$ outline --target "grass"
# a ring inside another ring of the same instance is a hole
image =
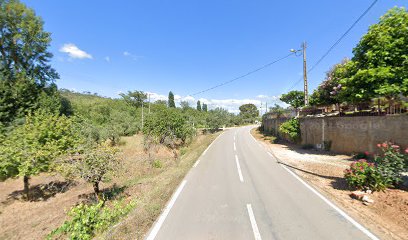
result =
[[[160,147],[153,151],[155,162],[150,163],[142,149],[141,138],[137,137],[124,138],[127,144],[122,147],[124,153],[126,173],[117,180],[121,184],[126,186],[126,194],[136,201],[136,208],[131,212],[118,224],[112,227],[102,235],[99,236],[100,239],[142,239],[150,228],[173,193],[184,177],[198,158],[207,147],[220,133],[214,134],[200,135],[195,138],[189,146],[182,148],[183,153],[178,160],[174,160],[170,151],[164,148]]]

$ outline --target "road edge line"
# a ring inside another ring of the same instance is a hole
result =
[[[241,182],[245,182],[244,181],[240,165],[239,160],[237,155],[235,155],[235,158],[238,172],[239,178]]]
[[[338,207],[324,196],[298,176],[298,175],[284,165],[280,165],[288,172],[305,186],[311,191],[315,194],[327,204],[335,210],[342,216],[351,223],[358,229],[361,231],[371,239],[374,240],[379,240],[379,238],[377,237],[367,229],[351,217],[345,212]]]
[[[166,207],[165,207],[163,212],[162,213],[159,217],[157,221],[146,239],[147,240],[154,240],[160,229],[170,211],[187,182],[186,180],[183,180],[179,187],[178,187],[176,191],[173,195],[170,201]]]

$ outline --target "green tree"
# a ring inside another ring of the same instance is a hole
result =
[[[168,107],[170,108],[174,108],[176,107],[174,98],[174,94],[170,91],[168,97]]]
[[[253,123],[259,115],[259,112],[257,108],[254,104],[250,103],[246,104],[244,104],[239,107],[240,112],[240,116],[242,117],[244,122],[249,123]]]
[[[59,78],[58,73],[48,64],[53,55],[47,51],[51,40],[51,34],[43,30],[43,22],[41,18],[35,15],[34,11],[17,0],[0,0],[0,122],[9,123],[18,118],[24,117],[25,114],[37,107],[37,101],[42,92],[49,95],[55,93],[55,89],[54,81]]]
[[[188,101],[182,101],[181,100],[180,105],[183,110],[186,110],[190,108],[190,105]]]
[[[231,115],[227,110],[220,108],[215,108],[215,109],[208,111],[207,117],[206,119],[207,127],[212,130],[217,130],[222,127],[231,125]]]
[[[83,150],[79,153],[72,154],[62,160],[62,166],[60,169],[65,176],[70,179],[75,179],[77,178],[82,179],[91,184],[92,184],[94,192],[98,199],[103,200],[100,191],[100,182],[109,182],[118,170],[119,170],[121,162],[118,153],[118,149],[108,146],[110,145],[103,144],[101,145],[96,145],[92,148]]]
[[[199,111],[202,111],[201,103],[198,99],[197,103],[197,107],[195,108]]]
[[[354,72],[350,77],[343,79],[344,93],[350,102],[367,102],[375,97],[382,96],[392,101],[398,98],[400,94],[404,95],[408,95],[408,14],[405,8],[398,8],[396,7],[389,10],[385,15],[381,17],[379,23],[372,25],[367,33],[361,39],[353,51],[354,55],[350,69]]]
[[[337,105],[345,101],[345,100],[341,93],[343,87],[340,81],[345,78],[350,74],[347,67],[350,61],[351,60],[345,59],[341,63],[334,65],[326,74],[325,80],[320,84],[310,97],[310,105],[315,106],[327,106],[333,104]]]
[[[31,176],[36,175],[42,172],[47,172],[53,168],[53,160],[57,157],[68,152],[71,148],[72,150],[82,143],[80,135],[72,119],[56,114],[50,113],[40,109],[34,113],[27,115],[25,124],[17,127],[8,135],[3,143],[0,147],[0,178],[4,179],[12,177],[22,176],[24,183],[24,191],[27,199],[29,199],[29,180]]]
[[[280,100],[290,105],[298,112],[299,108],[304,106],[304,92],[295,90],[294,90],[292,91],[291,91],[286,94],[282,94],[282,97],[281,95]]]
[[[128,91],[128,93],[127,94],[121,93],[120,96],[130,105],[136,108],[142,107],[143,103],[145,102],[147,98],[147,94],[142,91],[137,91],[137,90],[135,91]]]
[[[202,110],[203,112],[207,112],[208,110],[208,108],[207,104],[203,103],[202,106]]]

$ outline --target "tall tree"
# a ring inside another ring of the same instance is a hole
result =
[[[142,91],[128,91],[128,93],[127,94],[121,93],[120,96],[130,105],[136,108],[137,108],[141,107],[146,100],[147,98],[147,94]]]
[[[203,103],[202,106],[202,110],[203,112],[207,112],[208,110],[208,108],[207,104]]]
[[[54,94],[56,89],[54,81],[59,78],[58,73],[48,64],[53,55],[47,50],[51,41],[51,34],[43,30],[43,22],[41,18],[35,15],[34,11],[26,6],[18,0],[0,0],[0,122],[7,123],[25,115],[29,111],[38,107],[38,99],[42,93],[46,93],[47,95]]]
[[[201,103],[198,99],[197,104],[197,109],[198,111],[202,111]]]
[[[372,25],[353,50],[354,56],[350,68],[354,74],[348,78],[343,79],[344,90],[345,94],[350,102],[356,102],[369,101],[375,97],[385,97],[391,100],[395,100],[401,94],[407,96],[408,92],[408,13],[405,8],[398,8],[396,7],[389,10],[385,15],[381,17],[379,23]]]
[[[257,105],[255,105],[251,103],[247,103],[249,104],[244,104],[239,107],[240,112],[240,116],[241,116],[244,122],[249,123],[253,123],[259,115],[259,112],[256,106]]]
[[[286,94],[282,94],[282,97],[281,95],[280,100],[290,105],[298,112],[299,108],[303,106],[304,106],[304,92],[302,91],[292,90],[294,91],[291,91]]]
[[[173,108],[177,107],[175,106],[174,93],[173,95],[172,91],[170,91],[168,97],[168,106],[169,108]]]

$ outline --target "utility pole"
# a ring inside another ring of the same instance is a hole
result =
[[[268,113],[268,105],[266,101],[266,108],[265,113]]]
[[[150,115],[150,94],[149,92],[148,97],[149,101],[148,108],[148,112]]]
[[[142,100],[142,124],[141,125],[143,131],[144,125],[144,103]]]
[[[306,41],[302,43],[303,59],[303,68],[304,86],[304,103],[306,107],[309,104],[308,91],[307,75],[307,71],[306,50],[307,46]]]

